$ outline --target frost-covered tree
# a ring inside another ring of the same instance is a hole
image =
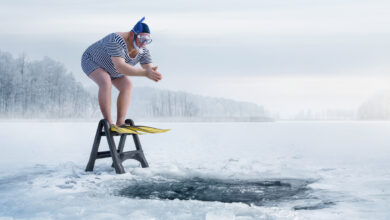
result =
[[[67,71],[64,65],[47,57],[37,61],[29,61],[24,54],[14,59],[11,54],[0,51],[0,117],[23,117],[46,118],[100,118],[101,116],[97,98],[97,86],[95,91],[89,93],[80,83],[76,81],[71,73]],[[266,117],[264,109],[260,106],[251,103],[241,102],[219,98],[214,98],[196,95],[184,92],[179,92],[149,88],[135,88],[133,92],[130,108],[128,115],[132,117],[152,118],[157,117],[194,118],[229,118],[252,117]],[[113,107],[115,107],[115,101],[117,92],[113,92]],[[115,114],[116,111],[111,111]]]
[[[235,101],[221,98],[215,98],[191,94],[190,93],[156,89],[147,87],[135,88],[133,92],[131,105],[129,114],[141,117],[185,117],[218,118],[237,118],[250,117],[267,118],[267,115],[263,107],[257,105],[252,103]]]
[[[89,115],[96,102],[91,94],[85,91],[80,83],[76,83],[72,74],[68,72],[62,64],[47,57],[40,61],[28,62],[24,54],[17,58],[13,58],[11,54],[0,51],[0,73],[2,77],[0,77],[0,117],[43,117],[53,118],[74,117],[84,117]]]
[[[388,91],[373,96],[369,98],[359,107],[358,114],[359,119],[368,120],[389,120],[390,118],[390,91]]]

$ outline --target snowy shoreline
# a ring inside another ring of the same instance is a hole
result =
[[[288,122],[295,123],[317,123],[321,122],[328,123],[350,122],[355,123],[390,123],[390,120],[289,120],[285,119],[281,120],[251,120],[251,118],[229,118],[231,119],[221,118],[169,118],[166,117],[162,118],[131,118],[134,120],[140,122],[151,122],[174,123],[201,122],[208,123],[214,123],[212,122],[221,123],[233,123],[237,122],[238,123],[242,122],[265,123],[273,122],[282,123]],[[0,122],[93,122],[97,122],[103,118],[0,118]]]

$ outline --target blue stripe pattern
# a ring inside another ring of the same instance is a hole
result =
[[[116,57],[121,57],[125,59],[125,62],[133,66],[135,66],[138,62],[141,64],[147,64],[152,62],[151,56],[149,50],[145,48],[137,54],[136,58],[131,58],[128,53],[127,46],[123,38],[119,34],[115,33],[111,33],[100,40],[94,43],[86,49],[82,56],[81,61],[81,66],[84,72],[88,75],[96,69],[101,68],[110,74],[111,79],[112,79],[124,76],[124,74],[117,72],[111,60],[111,56]]]

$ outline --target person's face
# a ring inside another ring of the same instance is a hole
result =
[[[137,35],[137,37],[136,42],[137,46],[141,48],[146,46],[148,44],[147,40],[144,39],[151,39],[151,37],[149,33],[141,33]]]

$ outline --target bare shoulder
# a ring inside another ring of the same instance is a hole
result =
[[[119,35],[123,38],[125,37],[125,32],[114,32]]]

